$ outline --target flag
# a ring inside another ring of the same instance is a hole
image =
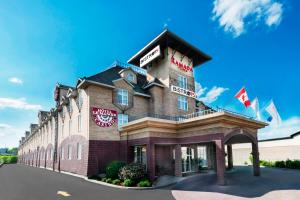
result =
[[[280,125],[282,121],[280,116],[272,99],[270,103],[266,108],[266,111],[270,114],[270,118],[269,116],[268,121],[276,123],[278,125]]]
[[[247,107],[251,105],[251,102],[250,102],[246,91],[244,87],[234,96],[241,102],[241,103],[245,105],[245,107]]]
[[[256,119],[261,120],[261,118],[259,110],[259,102],[257,96],[251,103],[250,107],[253,109],[256,115]]]

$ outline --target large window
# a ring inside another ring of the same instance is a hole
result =
[[[134,162],[144,164],[146,167],[147,163],[146,148],[145,146],[135,146],[134,149]]]
[[[181,75],[179,75],[178,78],[178,86],[181,88],[187,89],[187,78]]]
[[[134,75],[132,73],[128,73],[126,77],[127,80],[131,82],[135,81],[134,80]]]
[[[68,159],[71,160],[72,158],[72,146],[70,145],[68,145],[68,153],[67,151],[68,155]]]
[[[203,168],[208,167],[207,162],[207,147],[205,146],[197,146],[198,163],[199,168],[201,166]]]
[[[82,125],[81,122],[81,114],[79,114],[78,117],[78,132],[81,132]]]
[[[179,95],[178,98],[178,109],[184,110],[187,111],[188,109],[188,102],[187,97]]]
[[[124,114],[118,114],[118,128],[121,128],[123,125],[128,123],[128,115]]]
[[[64,160],[64,148],[62,146],[61,151],[61,160]]]
[[[81,157],[82,147],[80,143],[77,143],[77,159],[80,160],[81,160]]]
[[[117,92],[117,100],[118,104],[124,105],[128,105],[128,90],[122,89],[118,89]]]

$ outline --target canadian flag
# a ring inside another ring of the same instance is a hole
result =
[[[244,87],[234,96],[239,100],[239,101],[245,105],[245,107],[247,107],[251,105],[251,102],[250,102],[246,91]]]

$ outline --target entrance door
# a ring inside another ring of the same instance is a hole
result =
[[[181,147],[182,155],[182,171],[183,173],[192,172],[194,168],[193,167],[194,153],[194,149],[193,149],[189,147]]]

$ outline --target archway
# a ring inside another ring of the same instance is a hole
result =
[[[240,131],[236,130],[230,133],[225,136],[224,143],[227,147],[227,160],[228,164],[227,165],[229,169],[233,168],[233,154],[232,145],[237,144],[246,143],[250,143],[252,147],[252,151],[251,153],[252,157],[253,171],[253,175],[255,176],[259,176],[260,174],[259,155],[258,146],[258,142],[256,136],[256,135],[246,132],[241,129]]]

